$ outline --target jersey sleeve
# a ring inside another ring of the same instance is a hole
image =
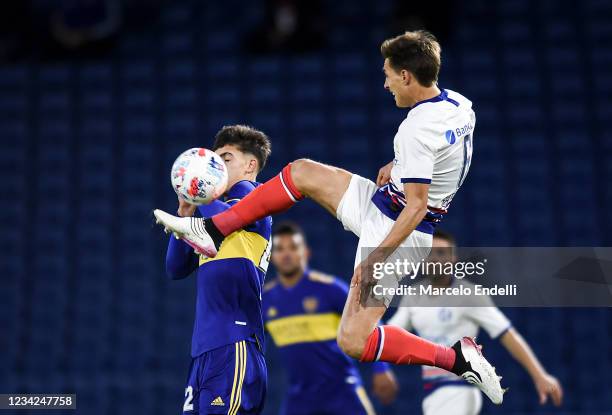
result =
[[[505,315],[497,308],[489,297],[486,297],[483,306],[476,307],[472,307],[467,314],[470,319],[471,319],[488,333],[491,338],[497,338],[500,336],[513,326]]]
[[[400,327],[406,330],[411,331],[412,329],[410,308],[403,306],[398,307],[396,312],[387,322],[386,324]]]
[[[190,275],[198,266],[198,258],[191,247],[182,240],[178,240],[171,236],[169,240],[166,257],[166,274],[172,279],[181,279]],[[228,204],[219,200],[213,200],[210,204],[198,206],[194,215],[196,217],[209,217],[221,212],[229,208]]]
[[[183,241],[175,238],[171,234],[169,241],[166,257],[166,273],[170,279],[183,279],[190,275],[198,266],[198,258],[191,247]]]
[[[198,206],[198,213],[200,217],[208,218],[214,215],[222,212],[231,206],[227,203],[219,200],[215,200],[210,203],[206,205],[202,205]]]
[[[413,183],[430,184],[432,178],[435,156],[435,149],[433,144],[435,137],[429,137],[426,131],[418,126],[408,125],[405,123],[400,126],[397,134],[396,143],[396,162],[399,169],[401,183]]]
[[[391,366],[389,363],[382,361],[376,361],[372,363],[372,371],[374,374],[383,373],[391,370]]]
[[[346,300],[348,296],[349,290],[348,284],[344,281],[334,276],[334,281],[329,290],[332,307],[336,311],[340,314],[342,314]]]

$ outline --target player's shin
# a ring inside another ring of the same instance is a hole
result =
[[[455,352],[452,348],[437,344],[431,342],[415,335],[399,327],[387,325],[376,327],[369,337],[360,360],[365,362],[372,361],[383,361],[396,364],[423,365],[436,366],[448,370],[452,368],[455,361]]]
[[[295,185],[291,176],[291,162],[276,176],[258,187],[229,209],[207,220],[206,227],[207,230],[215,240],[215,236],[226,236],[239,229],[264,217],[286,211],[298,201],[304,197]],[[217,231],[218,235],[214,235]]]

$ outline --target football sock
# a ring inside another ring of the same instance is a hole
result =
[[[383,361],[397,364],[420,365],[427,365],[439,367],[448,370],[452,369],[456,359],[455,358],[456,353],[454,349],[449,347],[433,343],[415,335],[399,327],[386,325],[376,327],[369,337],[360,360],[364,362],[379,361]]]
[[[214,238],[224,237],[241,228],[267,216],[283,212],[287,210],[304,197],[294,184],[291,175],[291,164],[289,163],[278,175],[258,187],[237,203],[230,208],[219,214],[215,215],[209,220],[205,222],[206,229],[216,243],[218,241]]]

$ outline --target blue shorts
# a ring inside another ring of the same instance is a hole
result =
[[[370,401],[364,388],[361,384],[347,384],[337,388],[332,388],[329,394],[317,394],[317,396],[308,396],[302,395],[293,397],[289,396],[283,404],[281,411],[281,415],[336,415],[340,414],[361,415],[374,415],[375,413],[372,403]]]
[[[230,344],[204,353],[197,357],[192,359],[185,394],[185,399],[183,407],[183,414],[190,415],[225,414],[234,415],[256,415],[262,413],[265,399],[267,382],[267,371],[264,357],[256,342],[244,341]]]

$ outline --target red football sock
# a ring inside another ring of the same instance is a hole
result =
[[[455,351],[449,347],[433,343],[415,335],[399,327],[386,325],[378,327],[370,334],[360,360],[365,362],[378,361],[378,360],[397,364],[422,365],[427,365],[434,366],[449,370],[453,367],[455,360]]]
[[[212,221],[219,231],[225,236],[254,222],[267,216],[283,212],[290,208],[298,201],[304,197],[294,184],[291,175],[291,164],[287,164],[278,175],[256,188],[240,201],[225,211],[212,217]]]

